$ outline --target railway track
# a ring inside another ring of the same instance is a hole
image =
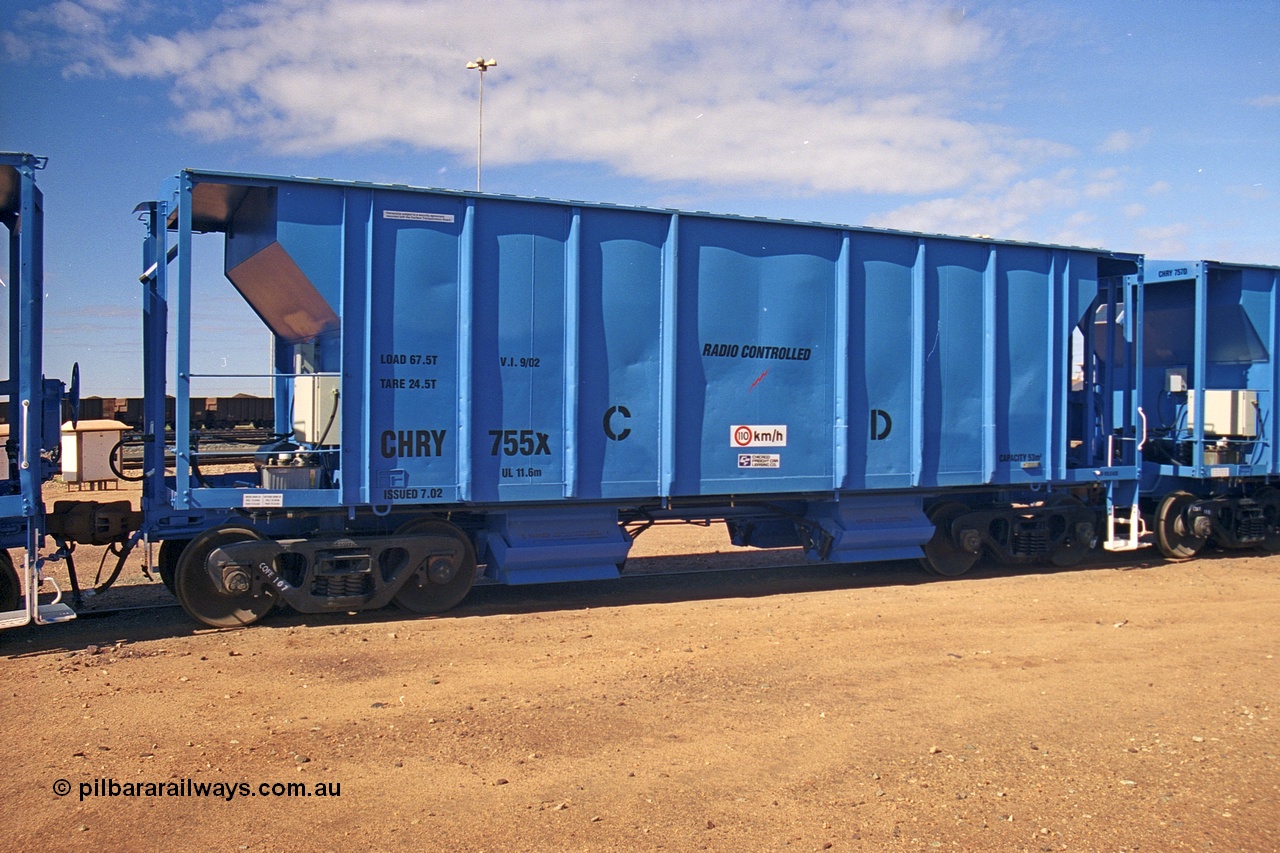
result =
[[[1096,570],[1132,570],[1158,568],[1164,563],[1148,554],[1100,554],[1074,567],[1062,568],[1047,563],[1006,566],[985,562],[963,577],[945,578],[926,573],[914,560],[851,564],[819,563],[800,559],[742,567],[739,554],[717,553],[634,558],[618,579],[512,586],[480,579],[465,600],[443,617],[528,612],[534,610],[653,603],[682,600],[714,599],[891,586],[912,586],[930,582],[975,581],[1013,575],[1034,575]],[[159,582],[124,584],[88,598],[77,610],[81,617],[99,619],[180,607],[178,601]],[[1211,552],[1198,560],[1232,559],[1228,552]],[[401,619],[411,616],[390,606],[382,610],[399,614]],[[108,602],[120,596],[119,604]]]

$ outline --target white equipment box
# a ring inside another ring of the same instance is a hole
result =
[[[339,444],[341,427],[340,400],[341,374],[308,374],[297,376],[294,381],[293,431],[294,440],[302,444],[330,446]]]
[[[111,467],[111,452],[120,440],[123,433],[129,430],[128,425],[112,420],[84,420],[74,426],[69,422],[61,426],[61,458],[62,478],[67,484],[82,483],[103,484],[116,483],[118,479]]]
[[[1204,391],[1204,429],[1206,435],[1252,438],[1257,437],[1257,392],[1250,390],[1224,390],[1210,389]],[[1198,401],[1196,390],[1189,390],[1188,394],[1187,411],[1187,430],[1194,428]]]

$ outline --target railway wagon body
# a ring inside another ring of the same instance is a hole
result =
[[[116,402],[116,398],[84,397],[76,401],[64,400],[61,415],[63,423],[70,421],[74,418],[85,420],[95,420],[112,419],[114,415]]]
[[[142,429],[147,404],[144,398],[139,397],[117,398],[115,418],[136,430]],[[196,426],[202,425],[206,404],[205,398],[192,398],[187,401],[188,422]],[[163,423],[172,426],[176,421],[176,399],[170,394],[164,401]]]
[[[206,399],[204,409],[204,427],[212,429],[225,429],[239,426],[266,427],[274,424],[275,412],[273,399],[244,394],[239,394],[234,396],[211,397]]]
[[[1190,559],[1210,540],[1225,548],[1259,547],[1280,551],[1280,494],[1272,484],[1280,474],[1280,447],[1275,436],[1276,394],[1280,384],[1280,318],[1280,268],[1204,261],[1149,261],[1143,283],[1142,399],[1149,423],[1142,477],[1147,515],[1159,549],[1170,559]]]
[[[44,583],[53,581],[42,576],[40,551],[45,535],[45,514],[41,485],[58,472],[50,453],[59,447],[63,383],[43,377],[43,197],[36,183],[36,172],[44,167],[45,159],[24,153],[0,153],[0,220],[8,231],[7,310],[7,363],[0,393],[10,415],[5,434],[4,480],[0,485],[0,628],[64,621],[75,615],[56,595],[54,601],[39,605],[37,596]],[[23,548],[21,567],[16,567],[8,548]]]
[[[229,397],[194,397],[189,400],[190,424],[207,429],[226,429],[240,426],[265,427],[274,423],[275,410],[272,399],[246,394],[239,394]],[[144,402],[142,397],[84,397],[78,401],[80,417],[87,420],[100,419],[115,419],[127,424],[134,429],[141,429],[144,418]],[[165,403],[165,423],[171,428],[175,422],[175,399],[170,395]],[[63,421],[71,420],[71,403],[65,402],[63,408]],[[6,407],[0,403],[0,423],[5,423]]]
[[[251,623],[279,597],[302,611],[352,610],[395,602],[422,613],[452,607],[472,585],[477,556],[493,580],[514,584],[616,576],[631,542],[624,525],[668,519],[724,519],[736,544],[802,545],[815,560],[856,561],[923,557],[936,572],[962,573],[980,554],[1074,562],[1102,537],[1111,548],[1137,546],[1137,373],[1132,322],[1141,257],[1097,250],[322,180],[185,170],[149,208],[145,323],[146,533],[171,545],[160,564],[189,613],[211,625]],[[201,379],[190,372],[192,250],[203,232],[221,233],[226,276],[273,334],[276,427],[293,438],[265,450],[257,473],[218,475],[194,447],[187,400]],[[176,336],[174,447],[163,441],[167,330],[171,310]]]

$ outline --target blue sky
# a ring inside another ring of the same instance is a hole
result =
[[[140,226],[131,210],[156,195],[163,179],[186,167],[474,189],[478,75],[464,66],[479,56],[498,58],[485,80],[484,189],[501,192],[1104,247],[1162,258],[1201,258],[1280,266],[1280,4],[1277,0],[957,2],[718,0],[714,3],[608,0],[473,2],[422,0],[280,0],[261,3],[182,0],[7,0],[0,8],[0,148],[49,157],[39,182],[46,199],[46,373],[66,378],[79,360],[86,394],[140,394]],[[260,373],[267,362],[265,334],[214,268],[200,284],[196,369]]]

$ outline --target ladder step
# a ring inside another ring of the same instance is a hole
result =
[[[70,606],[60,603],[38,606],[37,624],[52,624],[70,621],[76,619],[76,613]]]
[[[1136,506],[1121,508],[1114,508],[1109,515],[1109,529],[1108,538],[1103,542],[1104,550],[1111,552],[1134,551],[1141,547],[1141,538],[1145,531],[1143,520]]]
[[[28,613],[25,609],[17,610],[0,613],[0,630],[25,626],[29,623],[30,619]]]

